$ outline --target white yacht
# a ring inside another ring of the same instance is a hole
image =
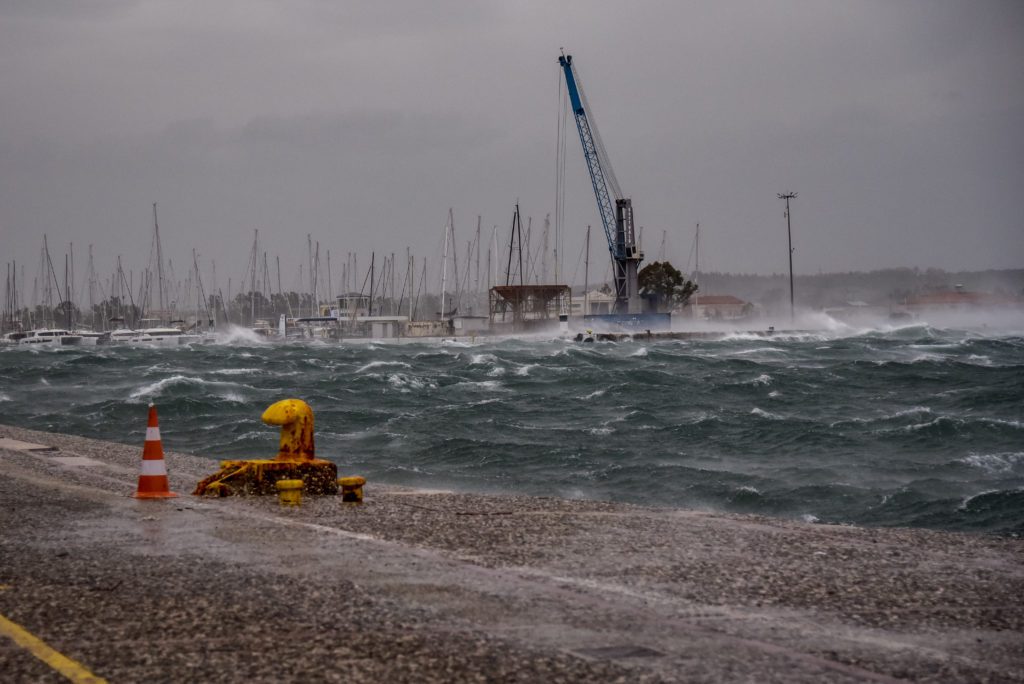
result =
[[[23,331],[17,331],[9,332],[0,337],[0,345],[17,345],[21,339],[25,338],[30,333]]]
[[[82,336],[74,334],[65,329],[37,329],[24,332],[25,336],[18,339],[17,344],[24,345],[46,344],[50,345],[59,346],[78,345],[82,343]]]
[[[106,344],[108,343],[110,334],[106,332],[98,332],[90,330],[74,330],[73,334],[82,337],[80,344],[84,346],[94,346]]]
[[[203,341],[203,336],[187,333],[178,328],[170,327],[149,327],[135,332],[127,341],[132,345],[149,346],[175,346],[195,343]],[[111,339],[113,340],[113,333]]]
[[[132,338],[139,335],[139,331],[127,328],[119,328],[109,332],[108,338],[108,344],[124,344],[130,342]]]

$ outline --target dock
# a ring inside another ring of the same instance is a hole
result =
[[[910,529],[868,528],[596,501],[456,493],[367,484],[363,504],[345,504],[339,496],[304,497],[302,507],[281,507],[275,497],[198,498],[188,494],[216,466],[216,456],[165,452],[173,500],[134,500],[142,443],[141,432],[126,434],[127,445],[0,425],[0,671],[5,682],[62,681],[55,663],[70,662],[87,681],[664,682],[777,682],[1024,681],[1024,539]],[[348,476],[344,454],[325,454]],[[39,643],[66,659],[43,658]]]

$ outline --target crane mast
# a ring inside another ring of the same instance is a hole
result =
[[[633,212],[631,199],[623,197],[602,144],[595,125],[589,119],[584,105],[585,99],[579,87],[571,55],[559,56],[559,63],[563,70],[570,101],[607,241],[612,262],[616,301],[614,313],[641,313],[641,304],[638,291],[638,266],[643,257],[636,244]]]

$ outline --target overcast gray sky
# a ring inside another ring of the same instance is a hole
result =
[[[685,267],[698,220],[702,226],[702,266],[709,270],[768,273],[786,270],[785,221],[777,192],[792,190],[797,273],[904,266],[977,269],[1024,266],[1024,2],[862,1],[643,2],[263,1],[0,0],[0,256],[26,264],[32,280],[44,232],[58,261],[73,240],[81,274],[86,246],[93,243],[98,269],[109,274],[118,253],[132,269],[144,266],[150,250],[152,201],[158,202],[165,253],[183,270],[194,246],[206,265],[215,258],[221,287],[244,272],[254,228],[259,228],[271,259],[280,254],[287,290],[306,254],[306,233],[331,252],[336,274],[348,251],[359,251],[361,269],[371,253],[413,251],[436,262],[448,207],[453,207],[461,251],[481,214],[485,230],[497,225],[504,244],[515,200],[537,228],[554,208],[560,47],[573,55],[616,174],[634,204],[649,261],[658,256],[665,230],[668,258]],[[600,225],[575,129],[569,141],[563,279],[572,281],[587,224]],[[607,261],[597,231],[591,259]]]

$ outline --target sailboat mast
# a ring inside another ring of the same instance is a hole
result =
[[[589,315],[589,267],[590,245],[590,238],[591,226],[588,224],[586,235],[585,268],[584,306],[583,307],[583,312],[584,316]]]
[[[159,230],[157,216],[157,203],[153,202],[154,236],[156,249],[157,265],[158,289],[158,299],[160,315],[164,315],[165,308],[164,293],[164,278],[162,264],[162,248],[159,234]]]
[[[251,267],[250,280],[250,325],[255,324],[255,302],[256,280],[256,275],[258,259],[258,229],[254,229],[254,239],[250,263]]]
[[[476,278],[475,280],[474,289],[478,297],[481,292],[480,287],[481,246],[481,230],[482,216],[478,215],[478,221],[476,239]]]
[[[319,294],[318,290],[319,284],[319,270],[320,266],[319,249],[319,241],[317,241],[315,251],[313,281],[313,316],[320,316],[319,303]]]
[[[698,289],[694,292],[693,300],[694,314],[696,317],[698,310],[697,308],[699,295],[699,275],[700,271],[699,266],[699,259],[700,253],[699,248],[700,228],[699,221],[696,225],[695,244],[695,265],[694,284],[698,285]]]
[[[445,226],[442,272],[441,291],[441,308],[440,315],[442,320],[444,319],[445,309],[446,279],[447,262],[449,241],[449,226],[447,223]],[[451,217],[451,210],[450,208],[449,221]]]
[[[65,288],[67,301],[71,302],[74,294],[77,294],[74,288],[74,282],[75,278],[74,273],[74,261],[73,242],[69,243],[70,261],[70,269],[66,274],[66,283]],[[68,329],[70,330],[71,326],[69,322]],[[69,315],[69,320],[70,322],[70,313]]]
[[[309,289],[311,300],[315,300],[313,274],[313,264],[312,245],[311,234],[307,233],[308,257]],[[311,305],[311,315],[315,316],[315,301]]]
[[[47,237],[44,233],[44,246],[45,260],[51,274],[53,282],[59,297],[61,292],[61,289],[56,276],[48,248],[48,242]],[[47,302],[47,307],[51,309],[50,313],[52,318],[52,290],[50,290],[49,300]]]
[[[64,303],[66,323],[66,328],[70,333],[71,327],[71,308],[69,282],[69,256],[66,254],[65,267],[65,272],[64,276],[65,282],[65,299]]]
[[[454,226],[453,211],[451,207],[449,210],[449,228],[451,232],[451,240],[453,263],[453,267],[455,283],[455,292],[453,305],[453,310],[457,310],[461,302],[461,282],[459,277],[458,264],[458,249],[454,232]]]

